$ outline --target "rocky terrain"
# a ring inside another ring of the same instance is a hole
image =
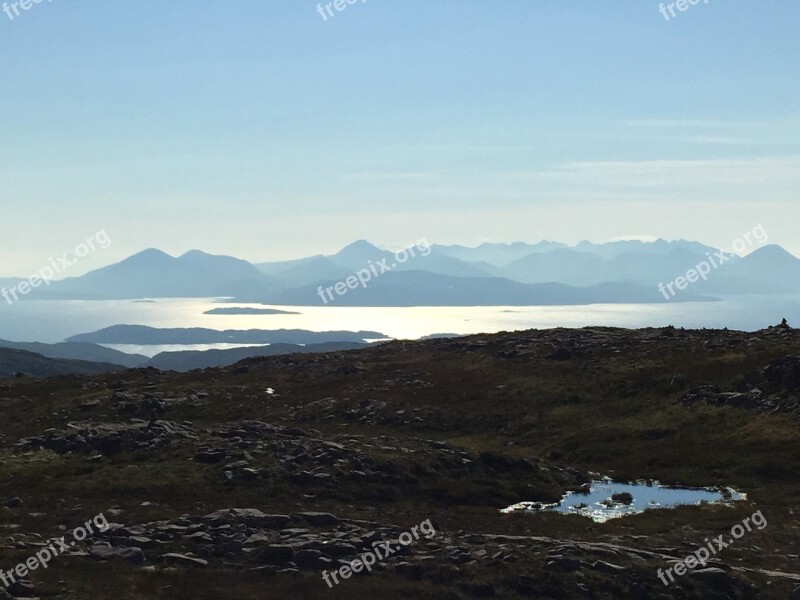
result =
[[[0,597],[153,599],[344,598],[548,598],[800,599],[800,332],[784,325],[753,333],[711,330],[593,328],[520,332],[384,344],[357,351],[252,358],[231,367],[181,373],[144,369],[96,375],[0,380],[0,569],[7,572],[102,512],[110,526],[75,543],[49,564],[0,592]],[[577,490],[599,474],[625,481],[644,479],[685,486],[730,486],[747,494],[747,501],[656,510],[600,524],[583,517],[553,513],[501,514],[500,510],[519,501],[556,502],[568,490]],[[751,532],[700,567],[666,587],[657,575],[758,510],[762,510],[769,526]],[[392,549],[371,568],[329,587],[322,576],[377,548]],[[404,544],[402,536],[428,519],[436,533]]]

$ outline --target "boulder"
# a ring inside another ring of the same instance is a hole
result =
[[[773,361],[763,370],[762,374],[766,380],[783,391],[794,391],[800,387],[800,357],[794,356],[786,356]]]

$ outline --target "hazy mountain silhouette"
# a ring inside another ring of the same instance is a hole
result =
[[[91,343],[81,343],[65,342],[54,344],[49,344],[33,342],[13,342],[0,339],[0,348],[22,350],[38,354],[47,358],[70,360],[75,360],[104,363],[132,368],[139,367],[145,364],[149,360],[147,356],[125,353]]]
[[[629,240],[598,244],[585,241],[571,247],[555,242],[496,244],[483,244],[477,247],[434,245],[426,255],[417,247],[402,264],[393,252],[385,251],[362,239],[329,256],[317,255],[291,261],[254,264],[232,257],[211,255],[195,250],[176,258],[155,249],[146,250],[120,262],[77,277],[42,286],[23,299],[126,299],[180,297],[233,297],[236,301],[274,304],[319,305],[318,287],[328,288],[367,268],[382,273],[370,281],[367,289],[349,290],[345,300],[338,296],[329,304],[369,306],[447,305],[457,301],[457,305],[579,304],[611,301],[638,303],[664,300],[645,291],[675,280],[717,252],[712,248],[697,242],[656,240],[652,242]],[[710,273],[708,281],[695,283],[689,291],[696,296],[793,292],[800,291],[800,260],[777,246],[765,246],[742,259],[735,257]],[[561,287],[535,288],[522,286],[560,283]],[[687,300],[692,297],[685,290],[674,299]],[[11,278],[5,280],[11,286],[17,281]]]
[[[674,279],[707,258],[705,254],[696,253],[682,247],[675,247],[667,253],[651,253],[640,251],[623,252],[606,259],[602,255],[574,250],[562,250],[529,256],[508,266],[505,271],[512,279],[518,273],[526,275],[531,282],[542,281],[557,281],[579,286],[594,285],[605,282],[627,282],[651,287],[657,283]],[[545,276],[549,279],[539,279]]]
[[[555,282],[578,286],[586,286],[595,284],[601,281],[596,271],[603,266],[603,259],[597,255],[566,248],[545,252],[536,252],[528,255],[507,265],[503,270],[507,277],[516,281],[527,283],[550,283]]]
[[[397,260],[395,253],[381,249],[364,240],[359,240],[347,246],[332,256],[316,256],[305,259],[280,263],[264,263],[257,266],[263,272],[274,276],[281,281],[274,291],[283,291],[322,282],[342,280],[362,269],[368,269],[374,264],[380,273],[382,263],[392,270],[403,271],[420,270],[443,275],[462,277],[484,277],[488,275],[502,276],[502,272],[492,265],[476,263],[472,264],[452,257],[434,248],[426,257],[419,248],[413,247],[413,257],[409,252],[402,263]]]
[[[68,338],[67,342],[76,342],[108,344],[154,345],[186,344],[184,345],[225,343],[232,344],[250,344],[257,345],[282,343],[287,344],[314,344],[332,342],[362,342],[366,339],[385,339],[387,335],[373,331],[333,331],[317,332],[298,329],[266,330],[217,330],[202,328],[166,328],[162,329],[138,325],[117,325],[94,332],[82,334]]]
[[[705,285],[704,289],[712,290],[717,293],[742,294],[800,292],[800,261],[778,245],[769,245],[758,249],[743,258],[727,263],[718,269]]]
[[[468,278],[451,277],[420,271],[397,271],[387,273],[369,283],[368,287],[351,290],[341,296],[335,295],[330,305],[337,306],[482,306],[573,305],[599,303],[657,303],[665,301],[654,286],[648,287],[622,283],[606,283],[589,287],[575,287],[557,283],[525,284],[501,278],[482,277]],[[322,303],[317,287],[309,286],[275,294],[267,299],[268,304],[303,305],[317,305]],[[676,301],[711,300],[687,292],[678,297]]]
[[[318,343],[304,345],[281,343],[271,345],[219,350],[163,352],[150,359],[144,356],[127,354],[85,343],[69,343],[53,344],[21,343],[1,341],[0,346],[0,377],[9,377],[18,374],[37,377],[48,377],[62,375],[98,374],[121,371],[127,368],[153,367],[162,370],[187,371],[191,370],[232,365],[247,358],[298,353],[323,353],[360,349],[369,345],[363,342],[343,341]],[[24,349],[7,347],[3,344],[9,344],[40,349],[51,354],[80,354],[100,358],[107,356],[114,358],[114,363],[97,360],[75,360],[51,357]],[[83,352],[74,349],[80,346],[86,347]],[[88,347],[100,348],[96,353]]]
[[[4,277],[0,279],[0,288],[10,288],[15,286],[24,280],[22,278],[14,277]]]
[[[685,250],[697,254],[704,255],[708,252],[713,252],[718,249],[696,242],[684,240],[670,241],[658,239],[651,242],[639,240],[626,240],[609,242],[597,244],[587,241],[583,241],[572,247],[576,251],[592,253],[608,260],[622,254],[632,252],[644,252],[648,254],[668,254],[676,250]]]
[[[320,258],[326,258],[322,255],[315,255],[313,256],[285,261],[280,261],[259,263],[253,264],[258,270],[267,275],[277,275],[290,269],[301,265],[306,262],[313,261]]]
[[[0,348],[0,377],[9,377],[18,374],[35,377],[49,377],[59,375],[76,375],[109,373],[123,370],[126,368],[118,365],[73,360],[53,359],[29,351],[6,348]]]
[[[82,276],[52,283],[50,288],[39,288],[46,294],[91,298],[110,299],[182,297],[211,297],[261,293],[270,289],[271,279],[248,262],[228,256],[215,256],[196,250],[191,251],[177,258],[155,249],[149,249],[132,256],[120,262],[91,272]]]
[[[342,279],[352,274],[352,270],[336,263],[328,257],[320,256],[307,260],[295,265],[284,271],[280,272],[277,276],[284,288],[296,287],[311,284],[321,280]]]
[[[451,257],[468,262],[479,263],[484,263],[498,267],[502,267],[533,253],[546,252],[568,247],[564,244],[548,241],[543,241],[536,244],[530,244],[518,242],[508,244],[498,243],[485,243],[475,248],[458,245],[433,245],[434,249]]]
[[[166,352],[158,354],[152,358],[147,365],[163,370],[184,371],[232,365],[247,358],[297,353],[320,353],[362,349],[368,344],[353,342],[329,342],[317,344],[310,344],[305,346],[279,343],[267,346],[241,348],[222,350],[190,351]]]
[[[382,258],[392,259],[392,253],[378,248],[365,240],[359,240],[350,244],[337,253],[329,257],[334,263],[351,271],[365,268],[369,262],[379,262]]]

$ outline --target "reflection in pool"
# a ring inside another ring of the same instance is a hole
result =
[[[663,508],[673,508],[680,505],[698,505],[702,503],[728,503],[747,499],[745,495],[730,488],[688,488],[663,486],[655,481],[624,483],[618,483],[607,478],[591,482],[582,490],[566,494],[560,503],[548,504],[537,502],[521,502],[500,511],[506,514],[522,512],[554,511],[564,514],[575,514],[587,517],[599,523],[612,519],[640,513],[650,509]]]

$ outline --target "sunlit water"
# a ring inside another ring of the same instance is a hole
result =
[[[698,505],[702,503],[730,503],[746,499],[744,495],[730,488],[719,489],[703,488],[685,488],[662,486],[656,482],[619,483],[607,479],[592,481],[587,492],[571,492],[565,495],[560,503],[546,504],[531,502],[521,502],[500,511],[505,514],[546,511],[554,511],[559,513],[580,515],[601,523],[613,519],[641,513],[647,510],[672,508],[683,505]],[[629,498],[615,497],[619,494],[630,494]]]
[[[534,328],[577,327],[596,325],[627,327],[663,326],[724,328],[754,330],[778,323],[785,316],[792,325],[800,324],[800,295],[773,295],[769,296],[742,296],[711,303],[656,304],[603,304],[580,306],[487,307],[348,307],[317,306],[307,307],[277,306],[271,307],[301,314],[253,315],[204,315],[205,310],[226,305],[211,299],[169,299],[152,302],[130,301],[25,301],[12,305],[0,301],[0,338],[19,341],[59,342],[70,336],[120,324],[135,324],[161,328],[178,327],[204,327],[214,329],[303,329],[315,331],[344,330],[368,330],[381,332],[390,337],[412,339],[436,333],[490,333]],[[236,304],[235,306],[264,307],[256,304]]]
[[[165,352],[195,351],[218,350],[225,350],[238,348],[266,346],[270,344],[243,344],[215,343],[213,344],[195,344],[145,345],[123,344],[99,344],[105,347],[129,354],[134,354],[143,355],[151,358],[160,353]]]

